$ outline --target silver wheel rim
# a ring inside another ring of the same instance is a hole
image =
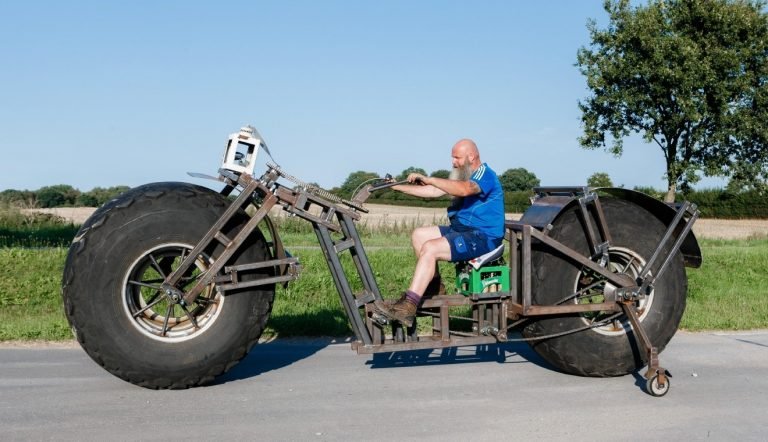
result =
[[[580,294],[575,297],[573,302],[577,304],[590,303],[599,303],[604,301],[604,291],[616,288],[605,281],[595,280],[588,271],[582,270],[577,275],[574,284],[574,292]],[[622,273],[636,280],[645,264],[645,260],[633,250],[620,247],[610,247],[609,252],[610,261],[608,267],[613,273]],[[590,312],[582,315],[581,319],[588,325],[597,325],[591,330],[597,333],[609,336],[625,335],[631,329],[631,325],[626,318],[618,318],[602,325],[598,325],[614,312]],[[640,323],[648,314],[653,303],[654,292],[652,291],[635,303]]]
[[[161,290],[160,284],[189,254],[194,246],[180,243],[167,243],[155,247],[145,252],[131,264],[123,282],[122,303],[124,311],[133,327],[146,336],[154,340],[169,343],[181,342],[195,338],[204,333],[214,324],[221,311],[225,298],[213,283],[205,287],[195,303],[187,306],[174,302]],[[194,285],[201,274],[206,271],[212,260],[201,253],[196,259],[192,267],[182,278],[177,287],[183,292]]]

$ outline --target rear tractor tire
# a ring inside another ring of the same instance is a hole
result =
[[[244,357],[260,337],[272,307],[274,296],[274,284],[224,292],[210,284],[192,305],[185,305],[175,302],[159,288],[164,278],[177,268],[230,204],[225,197],[209,189],[185,183],[155,183],[132,189],[98,210],[84,224],[70,248],[65,264],[62,293],[67,317],[77,339],[90,357],[112,374],[134,384],[149,388],[179,389],[204,384],[226,371]],[[194,286],[198,278],[221,253],[224,247],[216,241],[197,256],[194,265],[182,277],[176,288],[183,292]],[[263,235],[257,229],[237,254],[230,259],[230,263],[252,263],[270,259]],[[233,237],[249,218],[241,210],[224,229],[227,236]],[[272,276],[273,269],[264,269],[261,274],[242,275],[242,280]]]
[[[531,345],[538,354],[559,370],[571,374],[597,377],[618,376],[628,374],[644,366],[646,356],[636,340],[628,318],[623,314],[611,320],[607,320],[614,312],[592,312],[542,318],[534,321],[522,331],[526,338],[540,338],[593,325],[599,326],[563,336],[533,341]],[[628,201],[611,198],[601,198],[601,203],[612,240],[609,250],[610,261],[609,268],[616,273],[622,273],[635,280],[659,243],[666,229],[664,224],[644,209]],[[604,291],[611,286],[595,273],[543,246],[537,246],[532,255],[532,296],[534,304],[552,305],[566,299],[565,303],[598,303],[604,301]],[[640,321],[652,344],[661,352],[675,333],[685,308],[687,289],[687,280],[682,257],[678,250],[650,294],[635,304]],[[586,256],[591,256],[582,218],[576,206],[560,214],[553,224],[550,236]]]

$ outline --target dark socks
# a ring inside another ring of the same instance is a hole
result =
[[[407,300],[415,305],[419,305],[421,299],[420,295],[410,290],[406,290],[405,294]]]

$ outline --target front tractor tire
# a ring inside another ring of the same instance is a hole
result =
[[[614,312],[591,312],[542,318],[530,323],[523,331],[524,336],[532,339],[532,348],[548,362],[561,371],[576,375],[598,377],[621,376],[632,372],[646,365],[646,356],[636,339],[628,318],[623,314],[613,318]],[[608,268],[615,273],[621,273],[635,280],[665,234],[666,226],[646,210],[628,201],[612,198],[600,198],[612,241],[608,251],[609,257]],[[574,303],[603,303],[605,291],[613,287],[596,274],[546,247],[540,245],[532,254],[532,296],[534,304],[547,305]],[[686,304],[687,282],[682,255],[677,250],[665,272],[647,296],[634,304],[640,321],[651,342],[660,353],[676,332]],[[551,237],[586,256],[591,256],[583,219],[577,206],[564,211],[552,223]],[[544,339],[539,339],[559,334],[565,335]],[[589,221],[597,228],[591,216]],[[584,330],[568,334],[572,330]]]
[[[149,388],[178,389],[205,384],[237,363],[258,340],[264,328],[274,300],[274,284],[224,292],[212,284],[206,287],[196,301],[189,306],[177,302],[159,287],[165,277],[175,270],[224,212],[230,202],[225,197],[207,188],[184,183],[155,183],[132,189],[99,209],[84,224],[70,247],[65,265],[62,292],[66,315],[77,339],[90,357],[112,374],[134,384]],[[196,257],[194,265],[183,276],[176,287],[181,293],[191,288],[225,248],[215,241]],[[260,262],[269,259],[269,252],[263,234],[257,229],[229,262],[238,264]],[[223,230],[231,239],[249,218],[241,210]],[[242,275],[241,280],[272,276],[273,270],[267,267],[259,274]]]

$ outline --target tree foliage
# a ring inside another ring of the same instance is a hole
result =
[[[535,174],[524,168],[516,168],[512,169],[508,169],[498,177],[505,192],[524,191],[528,191],[535,187],[540,185],[540,181]]]
[[[418,173],[422,175],[427,176],[428,175],[426,171],[424,169],[411,166],[403,170],[396,178],[398,181],[403,180],[407,178],[409,174],[414,173]]]
[[[587,180],[588,186],[593,187],[613,187],[613,183],[608,173],[602,172],[596,172],[590,176]]]
[[[49,208],[65,206],[71,206],[75,205],[77,199],[80,194],[78,190],[69,185],[55,185],[40,188],[36,193],[37,203],[41,208]]]
[[[35,191],[10,189],[0,191],[0,204],[22,207],[31,207],[50,208],[66,206],[83,206],[98,207],[114,198],[118,195],[130,189],[128,186],[116,186],[105,188],[97,187],[87,192],[83,192],[69,185],[55,185],[43,187]]]
[[[378,173],[362,171],[357,171],[351,173],[340,187],[338,193],[343,197],[347,198],[351,197],[356,190],[365,182],[379,177]]]
[[[79,195],[77,199],[77,204],[83,206],[98,207],[109,201],[124,192],[131,188],[127,186],[114,186],[106,188],[97,187],[88,192],[85,192]]]
[[[618,157],[623,153],[623,139],[633,133],[641,134],[647,142],[657,144],[666,159],[667,201],[672,202],[678,186],[685,187],[700,180],[700,175],[730,177],[739,182],[764,183],[768,175],[768,24],[763,1],[703,0],[651,0],[644,6],[632,6],[630,0],[606,0],[604,7],[611,19],[606,29],[599,29],[593,20],[588,24],[592,45],[578,50],[577,65],[587,81],[591,96],[580,102],[584,132],[579,142],[586,149],[604,148]]]
[[[36,203],[36,197],[35,192],[27,190],[6,189],[0,192],[0,203],[7,205],[22,207],[33,207]]]
[[[430,176],[433,177],[447,179],[450,177],[450,171],[445,169],[440,169],[433,171]]]

